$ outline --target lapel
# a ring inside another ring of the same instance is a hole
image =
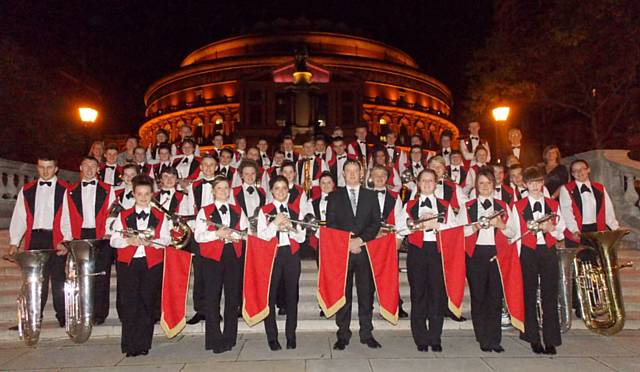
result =
[[[388,191],[386,192],[385,193],[385,198],[383,211],[382,216],[381,216],[383,220],[387,220],[386,219],[389,215],[393,209],[395,205],[395,201]]]
[[[577,182],[571,194],[572,198],[578,207],[578,210],[581,212],[579,213],[583,213],[583,208],[582,204],[581,193],[577,184]]]
[[[244,189],[242,185],[241,185],[238,193],[236,197],[238,203],[244,212],[244,213],[248,215],[246,207],[246,204],[244,194]]]
[[[479,203],[478,200],[480,199],[475,199],[473,203],[469,206],[468,210],[470,222],[477,222],[478,218],[478,207]]]
[[[80,181],[77,186],[70,194],[71,198],[74,203],[79,214],[83,219],[83,213],[82,192],[82,181]]]
[[[593,182],[591,182],[591,188],[593,192],[594,197],[596,201],[596,216],[598,215],[600,211],[603,204],[603,193],[598,189],[594,186]]]
[[[135,209],[134,210],[125,220],[127,227],[137,230],[137,221]]]
[[[98,183],[96,185],[95,206],[95,214],[96,218],[99,214],[100,209],[101,210],[106,198],[107,198],[107,193],[105,189]]]
[[[533,213],[531,206],[528,200],[523,211],[522,216],[522,217],[525,222],[532,221],[534,220]]]

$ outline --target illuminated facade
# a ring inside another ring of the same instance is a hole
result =
[[[275,138],[288,126],[302,127],[311,126],[323,127],[324,132],[330,134],[334,126],[341,126],[349,135],[356,124],[366,123],[373,134],[382,136],[389,131],[397,132],[403,140],[416,133],[426,138],[438,139],[441,131],[447,129],[458,135],[458,129],[449,119],[452,101],[451,93],[444,84],[420,71],[418,65],[409,55],[395,48],[373,40],[341,33],[284,28],[265,32],[254,32],[211,43],[191,53],[183,60],[179,69],[153,83],[145,94],[146,120],[138,132],[145,143],[151,141],[156,130],[162,128],[169,130],[172,139],[176,137],[180,125],[191,125],[199,143],[207,144],[214,133],[218,132],[228,136],[238,131],[250,139],[260,136]],[[311,77],[311,83],[301,98],[293,77],[302,61]]]

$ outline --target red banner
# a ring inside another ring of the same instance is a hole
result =
[[[266,241],[255,236],[249,235],[247,241],[247,245],[245,255],[243,287],[243,297],[242,314],[245,321],[250,327],[264,320],[269,314],[269,295],[271,278],[273,266],[277,250],[277,238]]]
[[[517,251],[516,244],[508,244],[506,237],[501,234],[496,234],[496,246],[498,265],[502,283],[503,291],[507,308],[511,316],[511,322],[514,327],[524,333],[524,304],[523,291],[522,274],[520,262]]]
[[[366,243],[370,262],[381,314],[385,319],[394,325],[398,323],[399,287],[398,259],[395,234],[388,234]]]
[[[464,225],[452,228],[442,230],[437,233],[438,247],[441,252],[445,287],[448,299],[448,307],[454,315],[460,318],[466,278],[465,250],[464,229]]]
[[[161,327],[168,338],[173,338],[183,330],[186,325],[185,319],[190,272],[192,256],[190,252],[179,250],[172,248],[168,248],[164,250],[164,261],[162,291],[161,302]]]
[[[320,231],[319,269],[318,278],[318,289],[317,296],[319,304],[325,315],[328,318],[334,315],[346,302],[345,292],[347,268],[349,255],[349,246],[350,232],[330,228],[322,226]]]

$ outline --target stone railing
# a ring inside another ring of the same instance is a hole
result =
[[[27,183],[37,178],[37,170],[35,164],[26,163],[3,159],[0,158],[0,228],[8,228],[11,216],[19,190]],[[79,178],[79,173],[60,169],[57,176],[69,182],[76,182]]]
[[[627,155],[629,150],[610,149],[612,150],[593,150],[568,157],[562,160],[567,166],[575,159],[583,159],[589,162],[591,170],[591,178],[604,184],[612,200],[617,217],[621,225],[633,232],[627,237],[630,242],[634,243],[635,247],[640,248],[640,196],[636,190],[636,184],[640,185],[640,161],[631,160]]]

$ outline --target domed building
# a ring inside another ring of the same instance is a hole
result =
[[[321,130],[329,135],[335,126],[340,126],[350,135],[355,126],[366,122],[371,133],[381,138],[390,131],[398,133],[402,142],[407,143],[409,136],[417,133],[427,140],[437,140],[444,129],[458,135],[458,128],[449,120],[452,102],[451,92],[443,83],[421,71],[415,60],[405,52],[380,42],[355,35],[343,26],[322,22],[313,23],[303,19],[292,22],[278,20],[271,24],[259,24],[245,34],[214,42],[190,53],[182,62],[179,69],[153,83],[145,93],[146,121],[138,131],[144,143],[152,141],[156,130],[163,128],[175,138],[181,125],[191,125],[198,142],[207,145],[215,132],[230,136],[238,131],[251,140],[260,137],[275,138],[284,133],[312,133]]]

